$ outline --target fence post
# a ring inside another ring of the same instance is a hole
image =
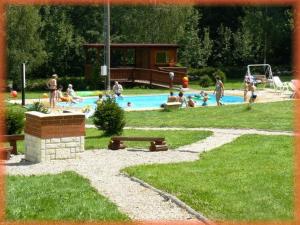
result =
[[[150,70],[150,88],[152,88],[152,70]]]

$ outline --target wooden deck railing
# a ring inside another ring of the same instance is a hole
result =
[[[151,84],[153,83],[166,85],[170,85],[171,81],[169,76],[169,72],[174,72],[174,76],[173,83],[175,85],[181,85],[182,83],[182,79],[185,75],[186,77],[186,72],[183,72],[183,68],[179,68],[178,71],[170,69],[166,69],[156,70],[152,69],[134,68],[111,68],[111,80],[113,81],[128,82],[143,81],[147,81]]]

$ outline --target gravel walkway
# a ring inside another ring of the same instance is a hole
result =
[[[91,185],[117,205],[121,211],[127,214],[134,220],[186,220],[198,218],[197,215],[191,213],[176,204],[172,201],[166,199],[153,189],[144,187],[137,182],[120,173],[120,169],[130,166],[142,164],[163,163],[189,161],[193,161],[199,159],[199,152],[208,151],[225,144],[231,142],[241,135],[246,134],[281,135],[292,135],[292,132],[280,132],[237,129],[196,128],[135,128],[133,129],[174,130],[209,130],[213,131],[213,135],[201,141],[180,148],[174,151],[154,152],[150,152],[147,150],[137,149],[129,149],[117,151],[101,150],[86,151],[80,154],[78,159],[68,160],[60,160],[35,164],[31,164],[22,160],[25,156],[20,155],[12,157],[10,160],[6,161],[6,172],[11,175],[21,174],[23,175],[54,174],[72,170],[89,179],[91,183]]]

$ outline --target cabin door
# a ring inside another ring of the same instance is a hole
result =
[[[145,49],[143,48],[141,49],[136,49],[136,67],[139,68],[144,68],[148,69],[150,66],[150,62],[149,64],[150,58],[150,53],[149,49]]]

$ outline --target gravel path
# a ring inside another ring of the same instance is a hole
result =
[[[292,132],[282,132],[236,129],[195,128],[135,128],[133,129],[174,130],[209,130],[213,131],[213,135],[201,141],[185,146],[180,147],[175,151],[151,152],[147,150],[137,149],[129,149],[117,151],[101,150],[86,151],[80,154],[78,159],[68,160],[60,160],[33,164],[23,161],[24,156],[20,155],[12,157],[10,160],[6,161],[6,172],[11,175],[21,174],[23,175],[54,174],[72,170],[89,179],[91,183],[91,185],[117,205],[121,211],[127,214],[134,220],[186,220],[198,218],[197,215],[191,213],[176,204],[172,201],[166,199],[153,189],[145,187],[127,177],[120,172],[121,169],[130,166],[142,164],[163,163],[189,161],[193,161],[199,159],[199,152],[208,151],[225,144],[231,142],[241,135],[246,134],[281,135],[292,135]]]

